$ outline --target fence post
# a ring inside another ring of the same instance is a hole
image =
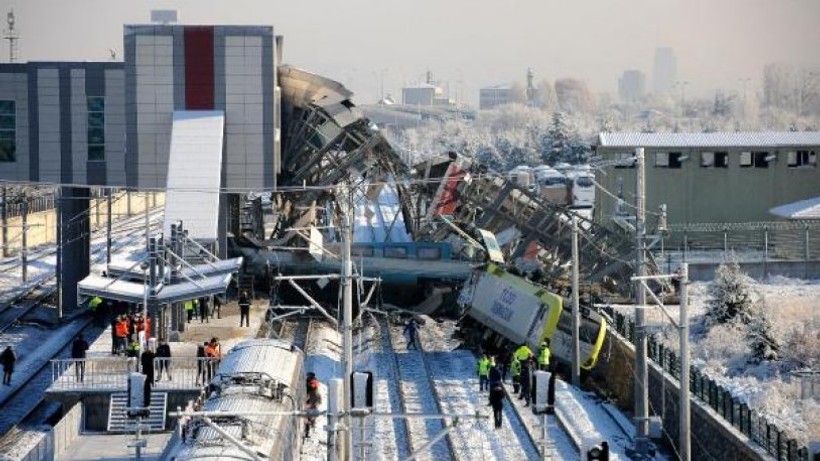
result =
[[[807,279],[809,278],[809,271],[810,249],[810,238],[808,223],[805,226],[805,243],[804,266],[804,278]]]
[[[763,255],[764,259],[762,279],[766,278],[768,274],[768,227],[764,225],[764,253]]]

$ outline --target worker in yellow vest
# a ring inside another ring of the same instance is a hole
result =
[[[480,391],[484,391],[486,387],[489,391],[489,374],[492,364],[489,358],[485,352],[478,361],[477,367],[477,371],[479,380]]]
[[[549,341],[545,339],[542,343],[539,349],[538,356],[538,362],[539,370],[547,371],[549,366],[551,353],[549,347]]]
[[[512,377],[513,389],[515,395],[519,393],[520,380],[521,372],[521,363],[514,354],[510,365],[510,370]]]
[[[518,359],[518,361],[523,363],[529,359],[533,354],[531,349],[525,344],[521,344],[514,352],[514,357]]]
[[[187,315],[187,320],[189,324],[192,320],[194,313],[194,300],[189,300],[185,302],[184,307],[185,310]]]

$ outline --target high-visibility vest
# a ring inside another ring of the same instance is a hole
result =
[[[128,335],[128,325],[127,321],[123,320],[116,322],[116,336],[119,337],[124,337]]]
[[[190,301],[186,301],[184,307],[186,311],[192,311],[194,308],[193,300],[188,300]]]
[[[548,365],[550,361],[550,359],[551,353],[549,348],[547,347],[542,347],[539,349],[538,362],[541,365]]]
[[[516,358],[520,361],[526,361],[532,354],[532,352],[530,348],[526,345],[522,345],[516,350],[514,354]]]
[[[511,363],[510,369],[513,377],[519,376],[521,372],[521,363],[518,359],[514,357]]]
[[[478,362],[478,372],[479,376],[488,376],[491,365],[491,363],[489,359],[485,358],[481,358]]]
[[[205,353],[206,357],[213,358],[221,358],[221,349],[219,345],[212,345],[209,343],[205,348]]]
[[[104,301],[99,297],[95,296],[93,297],[92,297],[88,304],[89,309],[93,311],[97,310],[95,309]]]

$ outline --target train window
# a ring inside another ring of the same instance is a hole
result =
[[[407,258],[407,247],[387,246],[384,249],[384,257],[389,258]]]
[[[417,247],[417,259],[424,260],[441,260],[441,248],[437,247]]]
[[[374,253],[373,247],[363,246],[351,246],[351,256],[368,257],[372,257]]]
[[[579,336],[581,341],[587,343],[593,343],[597,340],[601,325],[588,319],[581,319],[581,323],[579,327]],[[572,336],[572,314],[563,311],[558,324],[558,330],[564,334]]]

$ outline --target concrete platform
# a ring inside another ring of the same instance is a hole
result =
[[[56,459],[60,461],[125,461],[135,459],[135,449],[128,447],[129,442],[133,442],[134,434],[106,434],[92,433],[79,435],[63,454],[59,455]],[[172,433],[154,433],[143,435],[148,444],[142,450],[141,459],[145,461],[158,460],[168,440]]]

